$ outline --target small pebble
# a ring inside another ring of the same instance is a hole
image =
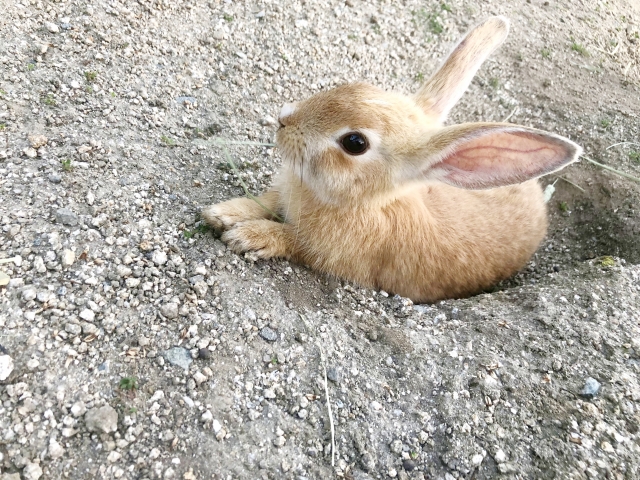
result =
[[[56,459],[61,457],[63,456],[65,451],[63,447],[53,438],[51,438],[49,442],[49,446],[48,451],[49,455],[52,459]]]
[[[32,148],[37,149],[47,144],[48,140],[44,135],[34,134],[28,136],[28,139],[30,144]]]
[[[33,288],[28,288],[22,291],[21,297],[23,301],[27,302],[35,299],[37,295],[37,291]]]
[[[202,414],[201,419],[202,422],[208,422],[213,420],[213,416],[211,412],[208,410]]]
[[[42,469],[39,464],[29,462],[27,463],[22,472],[24,480],[37,480],[44,474]]]
[[[33,158],[37,157],[37,150],[31,147],[28,147],[24,149],[23,152],[28,158]]]
[[[416,467],[416,466],[415,462],[411,459],[404,459],[403,462],[403,467],[405,471],[409,472],[413,471]]]
[[[158,266],[166,264],[168,260],[167,254],[163,251],[159,250],[156,250],[152,253],[151,260]]]
[[[265,340],[271,342],[275,342],[278,338],[278,333],[274,330],[267,326],[265,326],[260,330],[259,335]]]
[[[45,28],[51,33],[57,33],[60,31],[59,27],[55,24],[51,22],[45,22]]]
[[[88,309],[85,309],[80,312],[79,317],[89,322],[93,322],[95,319],[95,314],[92,310]]]
[[[331,381],[335,383],[340,383],[342,380],[342,371],[339,367],[335,367],[331,366],[332,367],[327,368],[327,378]]]
[[[8,355],[0,355],[0,381],[6,380],[14,369],[14,363],[12,357]]]
[[[75,417],[79,417],[85,414],[87,410],[84,402],[80,401],[78,401],[72,405],[71,410],[70,408],[71,414]]]
[[[160,313],[165,317],[169,319],[174,319],[179,316],[178,315],[179,312],[178,305],[175,303],[170,302],[165,304],[160,307]]]
[[[78,219],[77,215],[70,210],[66,208],[61,208],[56,211],[56,220],[63,225],[74,226],[78,224]]]
[[[592,398],[596,396],[599,392],[601,385],[597,380],[589,376],[585,381],[585,385],[581,391],[581,395],[586,398]]]
[[[61,259],[61,263],[63,267],[69,267],[74,264],[75,258],[75,254],[72,250],[66,249],[65,249],[62,254]]]
[[[194,379],[197,385],[199,385],[203,383],[207,380],[207,377],[202,373],[198,371],[193,375],[193,379]]]
[[[173,365],[178,366],[188,371],[190,365],[193,360],[190,351],[182,347],[174,347],[164,352],[164,357],[167,361]]]
[[[97,408],[93,408],[87,411],[84,417],[87,430],[91,432],[104,433],[109,433],[117,431],[118,415],[115,409],[108,405]]]

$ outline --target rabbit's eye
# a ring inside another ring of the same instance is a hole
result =
[[[344,150],[353,155],[359,155],[365,153],[369,146],[367,139],[362,135],[356,132],[348,133],[341,138],[340,143],[344,149]]]

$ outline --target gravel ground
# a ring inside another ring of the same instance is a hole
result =
[[[488,61],[453,114],[452,121],[505,120],[555,131],[584,145],[587,156],[631,175],[640,176],[640,8],[631,2],[538,1],[462,2],[327,0],[305,2],[140,0],[136,2],[4,0],[0,22],[0,415],[0,479],[291,479],[624,478],[640,478],[640,184],[581,162],[542,182],[555,184],[549,237],[526,270],[488,294],[428,306],[340,282],[284,261],[259,261],[232,253],[197,221],[201,207],[243,194],[238,174],[254,194],[267,188],[279,164],[277,149],[260,146],[230,146],[239,172],[230,169],[214,139],[272,142],[279,105],[348,81],[365,79],[386,88],[411,93],[471,25],[492,14],[505,14],[512,19],[512,33],[504,46]]]

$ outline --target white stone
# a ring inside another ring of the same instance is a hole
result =
[[[498,463],[503,463],[505,462],[507,458],[505,453],[502,449],[498,449],[495,454],[494,457],[495,461]]]
[[[87,429],[92,432],[103,433],[108,433],[115,432],[117,429],[118,416],[116,410],[112,407],[108,405],[98,408],[94,408],[86,412],[85,417],[84,416]]]
[[[222,428],[222,426],[220,422],[216,419],[214,419],[212,423],[212,428],[214,432],[214,433],[218,433]]]
[[[0,381],[6,380],[14,369],[14,365],[12,357],[8,355],[0,355]]]
[[[23,478],[26,480],[37,480],[41,477],[43,473],[42,468],[38,464],[32,463],[27,463],[23,470]]]
[[[71,413],[74,417],[78,417],[83,415],[85,414],[87,409],[83,401],[79,401],[72,405],[71,409]]]
[[[199,371],[198,370],[195,374],[194,372],[193,378],[195,381],[198,386],[207,380],[207,378],[204,374]]]
[[[49,444],[48,452],[50,457],[53,459],[56,459],[62,457],[64,453],[64,449],[55,439],[51,438]]]
[[[163,265],[167,262],[168,258],[166,253],[160,250],[155,250],[152,255],[151,260],[157,265]]]
[[[176,303],[170,302],[166,304],[165,304],[160,307],[160,313],[165,317],[169,319],[173,319],[177,317],[178,315],[178,306]]]
[[[75,259],[75,254],[72,250],[66,249],[65,249],[62,254],[61,261],[62,266],[65,267],[69,267],[74,263]]]
[[[49,32],[54,33],[58,33],[60,29],[59,28],[57,25],[51,22],[45,22],[45,27]]]
[[[28,158],[35,158],[37,155],[37,150],[31,147],[28,147],[24,149],[23,152]]]
[[[87,321],[92,322],[95,320],[95,314],[92,310],[88,309],[85,309],[80,312],[79,317]]]
[[[117,461],[121,458],[122,455],[118,452],[114,450],[115,451],[110,452],[107,458],[108,461],[113,463]]]

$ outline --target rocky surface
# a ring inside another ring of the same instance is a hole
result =
[[[347,81],[363,80],[408,93],[414,90],[470,26],[491,14],[506,14],[513,22],[508,42],[485,65],[452,116],[452,121],[507,120],[565,134],[584,146],[589,157],[636,177],[640,175],[639,7],[621,0],[609,1],[606,7],[578,2],[445,2],[392,1],[242,2],[159,0],[128,1],[5,1],[0,29],[0,444],[0,480],[73,478],[175,479],[476,478],[638,478],[640,467],[640,228],[640,185],[582,162],[542,181],[557,188],[550,204],[551,233],[527,269],[489,294],[427,306],[321,276],[299,265],[235,255],[198,222],[201,207],[242,194],[240,177],[254,194],[267,188],[280,162],[276,148],[261,146],[229,146],[239,171],[231,170],[215,139],[272,142],[280,104]]]

